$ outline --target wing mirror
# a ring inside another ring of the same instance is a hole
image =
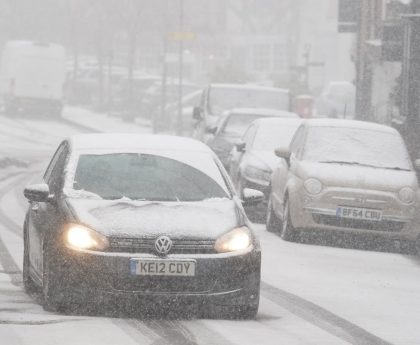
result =
[[[212,126],[210,125],[206,127],[206,132],[210,134],[216,134],[218,127],[216,126]]]
[[[416,159],[414,162],[414,166],[417,171],[420,171],[420,159]]]
[[[250,206],[258,204],[264,201],[265,197],[264,193],[260,191],[253,189],[245,188],[243,191],[243,201],[242,201],[244,206]]]
[[[243,152],[241,153],[245,152],[246,148],[246,144],[245,142],[242,142],[235,144],[236,150],[239,152]]]
[[[44,183],[45,184],[37,184],[31,185],[25,188],[24,190],[24,194],[25,198],[32,202],[47,202],[51,201],[52,197],[50,193],[49,187],[48,185]]]
[[[194,106],[192,115],[193,119],[198,120],[202,120],[203,116],[202,115],[202,109],[199,107],[195,107]]]
[[[276,148],[278,149],[275,149],[275,154],[276,156],[287,160],[288,162],[291,156],[291,153],[289,149],[280,148]]]

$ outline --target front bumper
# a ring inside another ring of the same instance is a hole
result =
[[[400,202],[395,193],[344,188],[326,188],[319,196],[312,196],[307,194],[302,186],[290,194],[290,214],[294,227],[304,230],[307,229],[315,229],[336,230],[345,232],[373,234],[380,235],[390,239],[414,240],[418,236],[418,232],[413,225],[413,220],[415,216],[415,205],[405,205]],[[382,220],[376,221],[342,218],[337,216],[337,207],[349,207],[369,209],[382,211]]]
[[[153,300],[188,303],[210,303],[218,305],[249,305],[258,301],[260,278],[261,252],[251,247],[250,249],[239,254],[202,254],[192,255],[176,254],[170,255],[164,258],[170,260],[191,259],[196,261],[196,275],[192,277],[140,276],[130,275],[130,259],[160,259],[160,257],[150,254],[113,253],[86,251],[82,252],[64,249],[59,271],[65,272],[65,284],[72,293],[93,295],[97,298],[116,297],[136,298],[145,301],[153,301]]]

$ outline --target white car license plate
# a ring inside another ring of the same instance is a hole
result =
[[[380,210],[367,209],[363,208],[345,207],[338,207],[336,210],[336,216],[340,218],[357,219],[362,220],[377,221],[381,221],[382,219],[382,211]]]
[[[163,260],[135,259],[130,259],[130,275],[153,276],[195,276],[196,266],[196,262],[193,260]]]

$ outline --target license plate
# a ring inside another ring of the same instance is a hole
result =
[[[196,266],[196,262],[193,260],[156,260],[134,259],[130,259],[130,275],[151,276],[195,276]]]
[[[338,207],[336,211],[336,216],[340,218],[357,219],[362,220],[377,221],[381,221],[382,219],[382,211],[380,210],[367,209],[363,208],[345,207]]]

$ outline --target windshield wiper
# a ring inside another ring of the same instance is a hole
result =
[[[319,161],[319,163],[329,163],[336,164],[351,165],[355,165],[359,166],[376,168],[380,169],[384,169],[402,171],[410,171],[412,170],[398,167],[391,167],[379,166],[361,163],[359,162],[337,161],[332,160],[330,160],[332,161]]]
[[[334,164],[351,165],[355,165],[360,166],[371,167],[378,168],[378,167],[373,165],[365,164],[358,162],[340,161],[332,160],[330,161],[318,161],[318,163],[329,163]]]

